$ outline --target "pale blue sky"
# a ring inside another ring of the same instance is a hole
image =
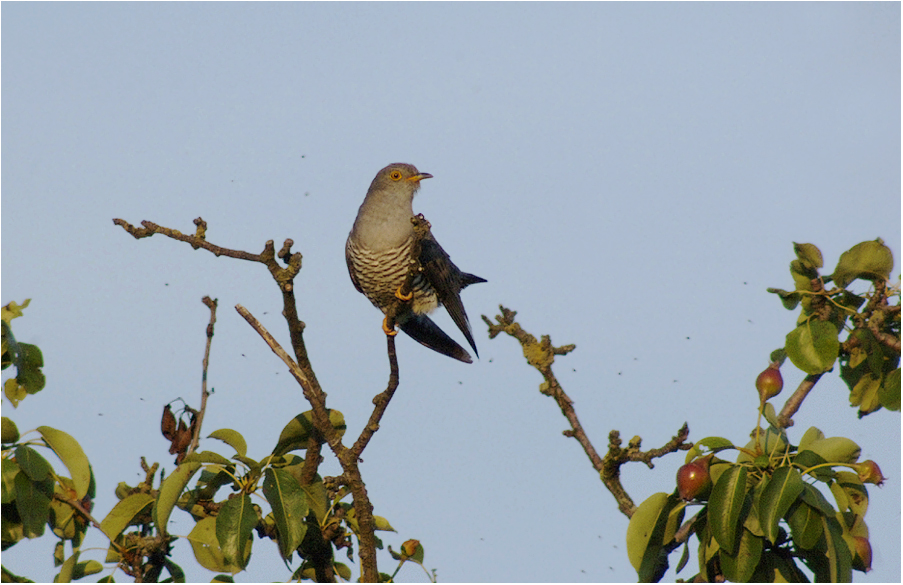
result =
[[[388,375],[380,315],[350,283],[343,258],[344,241],[372,177],[389,162],[408,162],[431,174],[414,203],[458,266],[489,280],[463,293],[482,360],[468,367],[399,336],[401,386],[364,458],[363,473],[377,511],[400,532],[381,535],[387,545],[418,537],[441,581],[633,581],[623,542],[627,524],[576,442],[561,435],[567,424],[510,338],[489,341],[479,315],[496,315],[499,302],[516,310],[526,330],[578,348],[555,368],[597,449],[604,450],[609,429],[659,447],[687,420],[694,440],[716,434],[744,444],[756,421],[754,380],[796,320],[765,287],[791,287],[792,241],[820,245],[830,272],[840,253],[860,241],[882,237],[900,260],[900,5],[896,3],[458,4],[4,3],[2,9],[2,303],[34,299],[14,333],[43,349],[49,386],[12,413],[22,430],[45,424],[67,430],[83,443],[98,480],[97,515],[110,511],[116,482],[138,483],[140,455],[173,469],[158,423],[163,404],[179,396],[197,405],[207,310],[199,301],[206,294],[221,301],[208,378],[216,391],[208,405],[205,432],[228,426],[245,434],[252,458],[268,454],[289,417],[308,408],[284,367],[231,307],[241,302],[287,345],[280,295],[263,267],[210,255],[159,236],[138,242],[111,223],[113,217],[192,231],[197,215],[208,221],[210,242],[257,253],[266,240],[292,238],[305,259],[296,290],[310,355],[331,407],[342,411],[356,437]],[[883,411],[858,421],[836,372],[825,376],[796,419],[791,441],[811,426],[855,439],[891,480],[871,493],[869,516],[876,569],[859,581],[900,581],[900,416]],[[654,492],[671,490],[682,456],[624,469],[624,484],[638,503]],[[38,580],[52,579],[51,538],[17,545],[3,555],[4,566]],[[268,542],[256,541],[250,569],[237,580],[285,580],[288,576]],[[208,581],[214,574],[196,566],[184,539],[176,556],[193,580]],[[791,389],[804,377],[787,364],[783,376]],[[183,514],[172,528],[186,534],[193,523]],[[399,580],[423,580],[420,570],[404,569]],[[444,312],[436,321],[462,342]],[[386,553],[380,570],[395,570]]]

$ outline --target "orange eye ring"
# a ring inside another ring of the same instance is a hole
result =
[[[398,181],[402,178],[402,174],[401,171],[397,170],[393,170],[390,174],[390,178],[394,181]]]

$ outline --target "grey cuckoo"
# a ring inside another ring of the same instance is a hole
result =
[[[359,211],[346,243],[346,261],[353,285],[370,300],[372,304],[385,313],[398,299],[406,301],[396,317],[396,322],[405,333],[428,348],[467,363],[473,362],[468,352],[441,330],[426,314],[442,304],[478,356],[467,316],[460,297],[461,290],[471,284],[486,282],[483,278],[460,271],[431,234],[421,240],[421,251],[418,259],[422,270],[414,276],[410,299],[403,297],[401,289],[408,277],[414,237],[412,201],[423,179],[432,178],[431,174],[419,172],[412,164],[394,163],[380,170],[372,182]],[[388,328],[384,318],[383,329],[389,336],[396,332]]]

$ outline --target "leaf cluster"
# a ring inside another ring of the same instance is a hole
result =
[[[628,555],[642,582],[657,581],[669,567],[668,554],[682,546],[683,551],[677,567],[679,573],[689,561],[689,535],[695,534],[699,543],[697,551],[699,573],[693,578],[705,581],[725,580],[737,582],[806,582],[800,563],[810,570],[818,581],[851,581],[853,570],[867,571],[870,567],[869,533],[864,518],[868,505],[867,482],[880,483],[870,471],[878,468],[870,461],[859,463],[860,447],[845,437],[827,437],[815,426],[806,431],[798,445],[791,445],[785,432],[772,425],[743,447],[735,446],[726,438],[710,437],[697,442],[685,462],[707,460],[712,488],[691,502],[681,500],[676,489],[672,494],[657,493],[642,502],[630,522],[627,535]],[[681,527],[687,507],[702,505],[691,521]],[[739,452],[734,462],[717,456],[730,450]],[[818,485],[833,496],[834,503],[829,502]]]
[[[767,290],[778,295],[787,309],[792,310],[801,307],[796,328],[786,335],[785,352],[795,366],[812,376],[831,370],[839,360],[841,377],[850,389],[850,404],[859,407],[859,416],[865,416],[883,407],[900,411],[900,290],[886,285],[894,265],[892,252],[880,239],[857,244],[842,254],[832,274],[823,276],[818,273],[823,266],[822,252],[813,244],[793,244],[796,257],[790,264],[790,272],[795,285],[793,291],[771,288]],[[849,287],[857,280],[870,281],[872,285],[869,291],[859,295]],[[895,295],[897,299],[893,305],[887,301]],[[833,282],[834,288],[827,288]]]

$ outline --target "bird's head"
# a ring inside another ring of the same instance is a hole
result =
[[[406,195],[412,198],[420,186],[420,181],[424,179],[432,178],[432,174],[419,172],[413,165],[402,163],[393,163],[380,170],[374,179],[370,188],[370,192],[378,191],[382,191],[394,194],[396,193]]]

